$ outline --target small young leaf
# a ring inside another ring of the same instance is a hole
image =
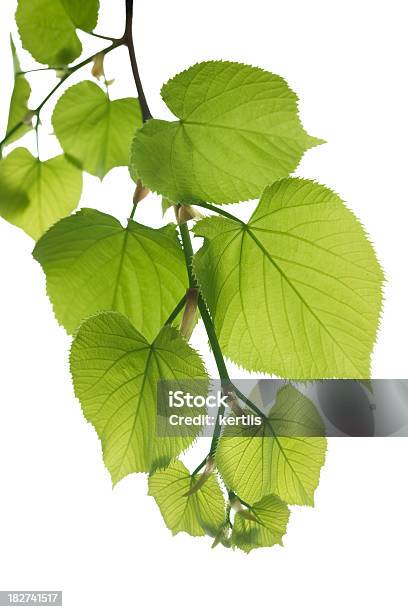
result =
[[[140,332],[149,340],[153,340],[177,304],[182,298],[188,283],[183,254],[173,224],[159,229],[148,228],[130,219],[126,229],[114,217],[92,209],[82,209],[74,215],[61,220],[45,234],[35,247],[33,256],[42,266],[47,277],[47,290],[57,318],[69,333],[73,333],[81,321],[99,311],[114,310],[126,315]]]
[[[323,423],[316,409],[311,402],[291,385],[287,385],[279,391],[274,405],[265,419],[262,425],[253,427],[227,426],[219,443],[216,456],[216,464],[227,487],[235,491],[240,498],[251,504],[267,495],[273,494],[289,504],[313,505],[314,492],[318,484],[321,467],[324,463],[326,443]]]
[[[190,204],[197,202],[231,203],[245,200],[259,196],[266,185],[293,172],[306,150],[323,142],[308,135],[302,127],[298,116],[297,97],[282,78],[261,69],[233,62],[209,61],[194,66],[170,80],[162,89],[162,97],[170,109],[180,120],[172,122],[154,120],[148,121],[136,135],[132,148],[131,166],[149,188],[165,196],[173,202]]]
[[[30,236],[37,239],[54,223],[74,210],[79,202],[82,190],[82,172],[62,155],[43,162],[32,156],[28,149],[19,148],[12,151],[9,156],[0,161],[0,215],[13,224],[21,228]]]
[[[164,216],[168,209],[172,207],[173,205],[173,203],[169,200],[166,198],[162,198],[162,203],[161,201],[162,207],[162,212],[163,216]]]
[[[77,28],[90,31],[96,26],[99,7],[99,0],[18,0],[18,6],[16,14],[16,20],[23,46],[40,63],[58,66],[68,64],[79,56],[82,50],[82,45],[76,33]]]
[[[209,218],[195,224],[195,233],[207,239],[194,260],[195,273],[213,316],[221,345],[227,356],[246,369],[271,373],[290,379],[337,377],[342,378],[365,378],[369,377],[371,353],[375,339],[381,306],[383,275],[373,249],[357,219],[336,194],[327,188],[311,181],[293,178],[283,180],[267,188],[248,224],[240,224],[228,219]]]
[[[214,473],[207,479],[201,488],[192,495],[187,495],[199,477],[190,475],[190,473],[180,461],[175,461],[167,469],[157,471],[149,477],[149,495],[154,496],[167,526],[175,536],[179,532],[186,532],[193,536],[201,536],[207,534],[215,537],[222,525],[225,517],[225,506],[224,499]]]
[[[129,151],[134,133],[142,124],[140,105],[136,98],[127,98],[111,101],[108,96],[97,84],[90,81],[85,81],[73,86],[64,93],[57,103],[53,114],[52,121],[56,136],[65,152],[79,161],[84,170],[102,179],[112,167],[128,165]]]
[[[29,112],[28,103],[31,93],[31,87],[24,75],[20,74],[21,68],[13,40],[10,38],[14,69],[14,86],[11,99],[6,134],[8,133],[27,117]],[[7,139],[7,144],[10,144],[20,138],[33,128],[28,124],[24,124]]]
[[[235,516],[232,534],[232,545],[241,549],[247,553],[256,548],[264,547],[268,547],[278,544],[282,545],[282,537],[285,535],[290,513],[286,504],[273,495],[269,495],[254,503],[251,509],[251,513],[257,518],[256,522],[246,519],[243,513],[238,512]]]
[[[127,475],[134,472],[149,472],[152,466],[167,464],[190,445],[199,430],[195,425],[190,428],[190,435],[162,439],[156,435],[157,409],[157,385],[160,380],[190,380],[207,381],[207,375],[200,357],[185,341],[175,329],[169,326],[165,327],[151,344],[134,328],[127,318],[118,313],[108,312],[90,318],[81,325],[72,345],[70,363],[76,396],[80,400],[85,417],[95,428],[101,440],[105,463],[115,484]]]

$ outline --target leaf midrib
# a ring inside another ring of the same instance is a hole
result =
[[[306,137],[305,133],[300,132],[299,136],[292,136],[287,134],[283,137],[277,134],[269,133],[264,130],[258,130],[231,126],[212,123],[195,121],[185,120],[180,119],[177,123],[181,126],[196,126],[203,127],[207,129],[216,129],[227,130],[235,132],[235,133],[240,132],[244,133],[255,134],[267,138],[271,138],[281,140],[284,138],[284,140],[291,140],[297,142],[298,140]],[[312,137],[309,137],[311,141],[312,141]]]

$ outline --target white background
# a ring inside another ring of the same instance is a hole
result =
[[[250,556],[220,548],[211,551],[209,539],[170,535],[152,498],[146,496],[146,478],[140,475],[129,476],[112,491],[95,432],[84,420],[78,403],[74,400],[67,365],[69,339],[55,321],[45,293],[43,273],[30,255],[34,243],[21,231],[0,219],[0,589],[63,589],[65,609],[71,612],[157,610],[259,609],[262,605],[281,611],[406,610],[407,490],[408,445],[406,439],[330,439],[327,461],[316,497],[316,509],[293,509],[284,547],[254,551]],[[406,263],[408,254],[406,177],[408,129],[406,6],[402,0],[286,0],[282,2],[255,0],[208,0],[136,1],[135,37],[141,72],[153,114],[164,118],[169,115],[159,97],[160,85],[180,70],[205,59],[233,59],[260,66],[283,75],[300,96],[302,121],[309,132],[329,142],[307,154],[296,174],[317,179],[338,191],[363,221],[377,249],[388,279],[382,323],[373,362],[373,377],[408,377]],[[125,221],[131,207],[132,185],[124,168],[112,171],[103,182],[87,176],[82,205],[106,210]],[[12,72],[8,43],[15,2],[0,2],[1,54],[0,128],[5,127]],[[106,62],[108,78],[117,78],[111,96],[135,95],[125,50],[118,50]],[[98,29],[99,33],[121,35],[124,1],[105,2]],[[42,116],[41,155],[44,159],[59,152],[49,122],[51,103]],[[41,73],[31,76],[34,106],[49,91],[52,74]],[[160,224],[159,203],[152,197],[140,206],[139,221]],[[87,56],[105,43],[82,35]],[[206,353],[205,336],[198,330],[194,342]],[[205,453],[206,441],[195,449],[193,464]],[[33,67],[32,59],[23,52],[22,67]],[[70,80],[90,77],[87,69]],[[23,143],[32,148],[32,134]]]

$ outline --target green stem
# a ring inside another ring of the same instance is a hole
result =
[[[203,461],[198,465],[192,473],[192,476],[196,475],[206,464],[207,462],[208,457],[209,456],[205,457]]]
[[[198,300],[198,306],[214,356],[221,381],[222,386],[230,386],[231,384],[228,372],[218,340],[213,323],[204,301],[200,294]],[[186,262],[189,280],[190,288],[199,289],[198,285],[193,273],[192,262],[194,254],[190,234],[187,223],[184,223],[179,226]],[[214,457],[218,444],[221,435],[222,427],[220,422],[225,413],[225,407],[222,403],[219,408],[209,453],[208,457]],[[204,464],[206,460],[196,468],[197,472]]]
[[[185,305],[186,301],[186,294],[179,302],[176,306],[163,325],[163,326],[159,331],[156,337],[157,338],[161,332],[164,327],[172,324],[178,315],[183,309]]]
[[[238,397],[255,413],[262,418],[265,422],[271,426],[265,414],[248,398],[231,382],[232,389],[233,389],[237,396]]]
[[[230,378],[218,340],[213,323],[207,308],[200,294],[198,302],[199,309],[207,334],[221,380],[221,385],[223,389],[228,389],[231,385]],[[214,457],[217,449],[222,430],[221,420],[225,413],[225,408],[224,404],[221,404],[218,411],[209,454],[210,457]]]
[[[230,382],[229,375],[218,340],[213,323],[204,301],[200,293],[198,300],[198,306],[208,337],[214,356],[219,373],[222,381]],[[194,276],[192,264],[194,254],[190,234],[187,223],[184,223],[179,226],[189,279],[190,288],[194,288],[199,290],[198,284]]]
[[[35,130],[36,142],[36,147],[37,157],[38,161],[40,159],[39,142],[39,129],[40,123],[38,114],[37,113],[36,120]]]
[[[230,504],[228,504],[226,512],[226,521],[231,529],[233,528],[233,525],[231,521],[231,508]]]
[[[68,69],[67,72],[46,96],[38,106],[32,112],[38,116],[44,106],[53,95],[70,76],[93,61],[96,55],[102,53],[105,55],[124,44],[124,39],[115,40],[111,45],[87,58]],[[0,150],[7,141],[18,129],[24,125],[24,121],[21,121],[11,129],[0,142]]]
[[[187,223],[182,223],[184,224],[179,225],[179,229],[181,237],[186,264],[189,281],[189,288],[199,289],[193,273],[192,262],[194,254],[190,234]]]
[[[180,301],[175,308],[166,321],[164,325],[171,325],[174,321],[178,315],[183,309],[185,305],[186,301],[186,294]]]
[[[215,206],[204,202],[202,202],[195,204],[195,205],[212,211],[233,221],[242,225],[246,225],[246,223],[239,218],[235,216],[221,208]]]
[[[129,220],[133,220],[135,215],[138,203],[139,202],[134,202],[132,208],[130,215]]]
[[[225,383],[231,384],[229,375],[218,340],[213,323],[207,308],[200,294],[198,302],[199,309],[213,353],[221,380]]]
[[[229,390],[234,390],[237,396],[250,408],[259,416],[265,420],[265,416],[263,412],[241,392],[235,386],[231,381],[215,329],[214,325],[204,300],[200,294],[198,300],[198,306],[202,318],[217,367],[223,388]],[[185,256],[190,286],[192,288],[200,289],[193,273],[192,262],[194,254],[190,234],[187,223],[185,223],[179,226],[183,249]],[[206,458],[196,469],[195,473],[201,469],[205,463],[208,457],[214,457],[218,444],[221,435],[222,427],[219,420],[224,416],[225,410],[224,406],[220,406],[214,431],[209,454]]]

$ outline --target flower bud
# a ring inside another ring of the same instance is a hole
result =
[[[186,304],[184,310],[182,321],[180,328],[180,332],[186,340],[189,340],[194,329],[196,323],[196,319],[198,304],[198,297],[199,293],[197,289],[193,288],[187,289],[186,300]]]
[[[215,467],[215,460],[210,456],[207,460],[204,471],[203,471],[198,480],[190,489],[184,496],[188,497],[192,495],[202,488],[202,487],[209,478],[213,472]]]
[[[61,79],[65,78],[69,72],[69,68],[60,68],[62,69],[57,69],[55,72],[56,78]]]
[[[177,220],[179,225],[187,222],[191,220],[195,220],[202,219],[203,215],[192,206],[188,205],[179,205],[177,213]]]
[[[229,406],[232,411],[237,416],[242,416],[245,414],[242,408],[234,391],[228,390],[225,392],[227,396],[228,397],[227,402]]]
[[[150,192],[150,190],[143,185],[140,180],[138,180],[136,186],[135,193],[134,191],[133,204],[137,204],[143,200]]]
[[[98,53],[96,56],[95,54],[93,66],[91,72],[93,77],[97,78],[95,79],[100,79],[104,74],[104,62],[105,54],[103,53]]]
[[[32,119],[36,116],[36,112],[31,110],[27,112],[23,119],[23,123],[28,126],[32,127]]]
[[[230,505],[233,510],[243,518],[249,521],[255,522],[259,523],[259,519],[248,509],[244,508],[240,500],[234,493],[229,493],[229,499]]]

